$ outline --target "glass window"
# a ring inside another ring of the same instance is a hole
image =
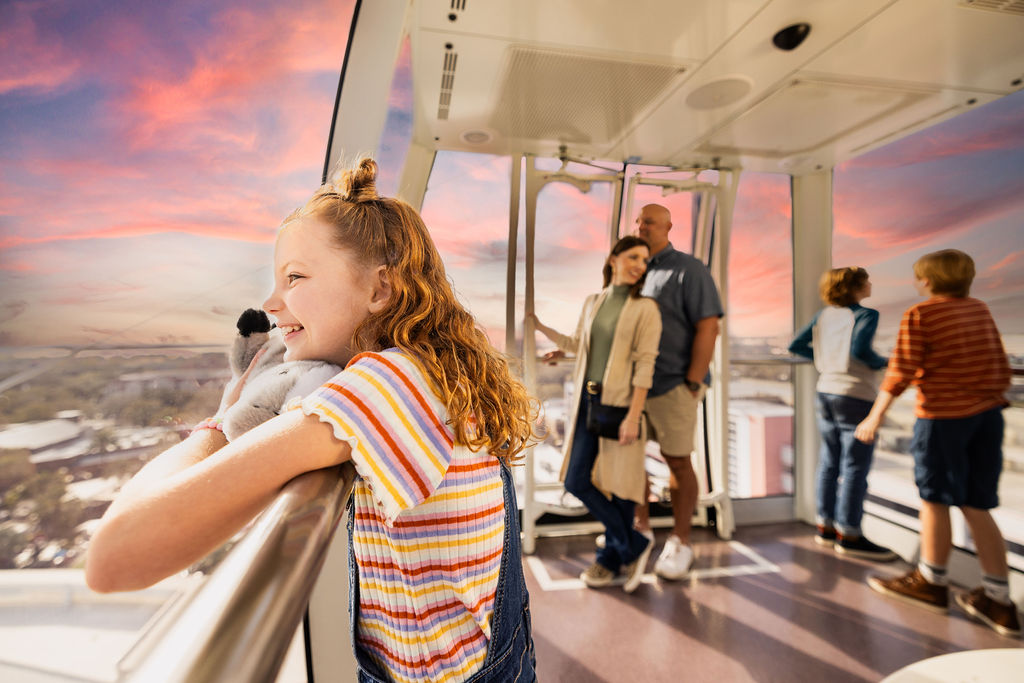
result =
[[[408,35],[402,41],[392,80],[388,103],[388,111],[378,150],[377,159],[379,167],[378,188],[382,196],[394,196],[398,189],[401,173],[412,136],[412,117],[411,49]]]
[[[973,256],[977,272],[970,295],[987,303],[1003,336],[1004,347],[1017,367],[1024,365],[1024,230],[1024,184],[1020,171],[1024,166],[1024,92],[1018,92],[846,163],[835,169],[833,264],[865,266],[872,278],[873,294],[864,304],[881,311],[875,349],[885,356],[890,354],[903,311],[920,300],[913,287],[912,263],[923,254],[943,248],[957,248]],[[919,501],[908,448],[913,423],[914,389],[910,389],[893,404],[881,433],[869,482],[869,511],[915,528]],[[1005,411],[1004,467],[1000,485],[1000,507],[993,513],[1012,549],[1011,563],[1024,569],[1024,386],[1018,376],[1008,395],[1013,405]],[[959,546],[972,547],[965,525],[957,517],[954,540]]]
[[[20,597],[0,607],[0,679],[114,680],[116,662],[130,648],[144,624],[183,583],[177,576],[151,589],[114,596],[91,594],[80,570],[89,536],[121,484],[150,458],[180,439],[194,423],[216,411],[228,369],[224,351],[235,333],[235,320],[246,307],[260,307],[268,292],[271,251],[278,224],[320,183],[324,151],[354,1],[290,8],[285,12],[227,0],[196,5],[138,4],[113,19],[106,4],[4,5],[4,39],[10,53],[22,56],[0,88],[0,194],[4,198],[0,282],[0,567],[6,569],[4,591]]]
[[[786,349],[792,335],[792,254],[790,181],[788,176],[745,172],[741,177],[734,210],[728,262],[729,284],[726,308],[730,344],[729,463],[730,493],[736,498],[752,498],[793,493],[793,388],[791,367]]]
[[[511,167],[509,158],[456,152],[437,152],[421,212],[458,295],[486,332],[492,345],[499,349],[504,349],[509,190]]]

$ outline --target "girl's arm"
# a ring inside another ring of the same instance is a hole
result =
[[[299,410],[291,410],[257,427],[228,444],[220,431],[201,429],[150,462],[123,489],[103,517],[87,551],[86,580],[90,587],[101,592],[141,589],[185,569],[221,545],[265,507],[284,484],[301,473],[341,463],[350,457],[350,445],[334,438],[331,428],[315,417],[308,417]]]
[[[813,334],[812,330],[817,321],[818,313],[811,320],[811,321],[799,331],[791,343],[788,348],[789,352],[811,360],[814,360],[813,348],[812,344]]]
[[[872,347],[872,343],[877,327],[879,316],[878,312],[872,309],[861,308],[855,312],[855,322],[851,342],[851,355],[862,362],[870,368],[876,370],[883,368],[887,365],[887,359],[876,353]]]

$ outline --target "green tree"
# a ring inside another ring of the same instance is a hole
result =
[[[30,458],[31,451],[27,449],[0,449],[0,491],[6,491],[36,474],[36,467],[31,463]]]
[[[4,505],[12,510],[22,502],[30,505],[39,528],[46,537],[56,540],[73,540],[76,527],[82,522],[83,510],[81,501],[68,497],[65,479],[67,474],[65,469],[54,471],[44,471],[38,472],[12,487],[4,496]]]
[[[22,532],[17,531],[9,527],[4,528],[0,528],[0,569],[12,569],[17,568],[14,561],[17,555],[25,548],[29,541],[28,535]]]

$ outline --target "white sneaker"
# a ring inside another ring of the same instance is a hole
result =
[[[678,536],[673,535],[667,540],[664,548],[655,564],[654,570],[657,575],[665,579],[674,580],[682,579],[689,572],[695,556],[691,547],[682,543]]]

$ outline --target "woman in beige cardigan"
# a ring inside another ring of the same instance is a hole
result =
[[[580,577],[590,588],[610,585],[620,573],[625,579],[624,591],[631,592],[639,585],[653,542],[632,527],[635,505],[646,498],[644,463],[646,428],[643,407],[651,382],[661,334],[661,315],[655,300],[640,297],[650,251],[644,240],[629,235],[617,241],[604,265],[604,290],[587,298],[574,335],[564,335],[534,319],[536,328],[561,348],[550,357],[576,352],[575,395],[579,398],[567,424],[576,426],[566,440],[561,476],[568,491],[581,500],[595,519],[605,526],[605,545],[598,550],[596,560]],[[615,439],[599,437],[587,430],[587,412],[598,404],[629,408]]]

